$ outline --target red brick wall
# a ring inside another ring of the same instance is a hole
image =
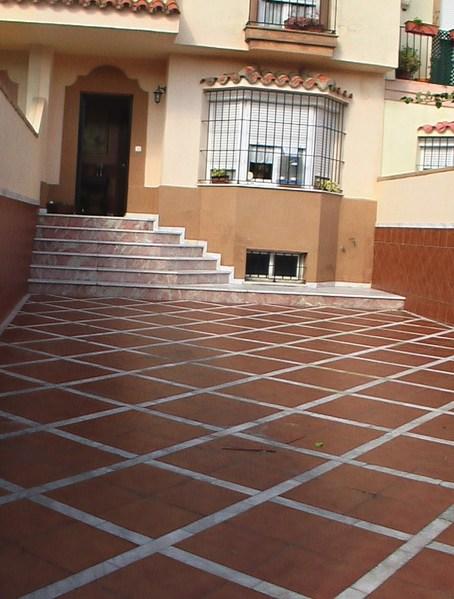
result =
[[[10,312],[27,292],[27,282],[31,257],[33,239],[35,231],[38,207],[26,203],[13,200],[0,195],[0,325]]]
[[[406,296],[405,308],[412,312],[437,320],[454,324],[454,228],[416,228],[394,227],[378,227],[375,234],[374,261],[372,283],[374,287]]]

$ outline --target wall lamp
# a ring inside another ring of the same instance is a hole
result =
[[[409,8],[410,4],[410,0],[401,0],[401,7],[403,11],[405,11]]]
[[[158,104],[162,101],[161,100],[162,95],[166,93],[166,87],[164,86],[158,85],[158,87],[153,91],[154,99],[155,103]]]

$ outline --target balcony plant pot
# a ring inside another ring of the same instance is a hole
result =
[[[224,169],[212,169],[210,175],[211,183],[216,184],[223,184],[230,183],[231,179],[229,173]]]
[[[418,51],[410,46],[405,46],[407,47],[401,49],[399,53],[399,60],[398,67],[396,71],[396,76],[400,79],[405,79],[409,80],[414,79],[416,72],[420,69],[421,63]]]
[[[228,177],[211,177],[211,183],[216,184],[226,184],[231,182],[230,178]]]
[[[437,25],[425,23],[412,20],[414,21],[405,21],[405,30],[407,33],[411,33],[433,37],[438,34],[439,28]]]
[[[287,29],[298,30],[312,32],[324,32],[325,28],[318,20],[312,19],[305,17],[288,17],[284,22],[284,27]]]

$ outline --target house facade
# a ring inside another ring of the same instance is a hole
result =
[[[402,180],[390,185],[387,178],[412,174],[412,180],[430,181],[414,172],[435,168],[443,186],[452,174],[443,156],[450,153],[452,130],[445,131],[443,146],[436,151],[428,140],[440,136],[435,124],[453,120],[450,108],[401,103],[401,93],[413,95],[424,85],[436,90],[449,89],[450,81],[435,84],[394,78],[404,44],[401,31],[406,16],[450,20],[448,2],[413,0],[406,9],[402,1],[360,2],[356,0],[211,0],[83,0],[79,2],[1,0],[0,11],[0,208],[5,229],[0,245],[4,259],[2,312],[12,308],[23,290],[37,208],[49,206],[60,212],[93,215],[158,214],[161,225],[185,227],[187,238],[207,241],[209,250],[222,254],[222,263],[233,268],[237,279],[368,285],[372,282],[375,226],[454,223],[448,202],[435,219],[425,202],[398,219],[396,197],[400,199]],[[433,49],[427,45],[417,51],[420,66]]]

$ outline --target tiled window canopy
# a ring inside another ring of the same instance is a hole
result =
[[[130,10],[134,12],[147,12],[151,15],[159,14],[170,15],[174,15],[181,14],[176,0],[0,0],[5,3],[9,2],[19,4],[33,4],[55,6],[63,6],[70,9],[78,7],[87,8],[107,9],[112,8],[116,10]]]

